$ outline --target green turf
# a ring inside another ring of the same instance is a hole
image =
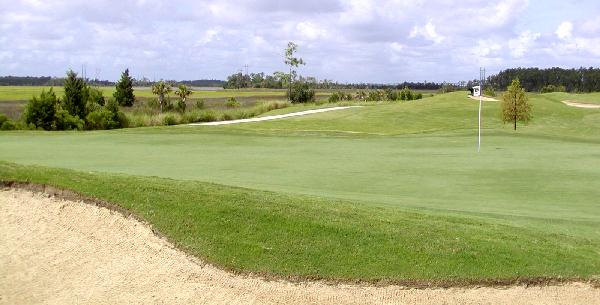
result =
[[[380,241],[395,234],[410,236],[410,250],[397,251],[358,241],[348,253],[365,253],[381,260],[372,272],[351,266],[357,262],[352,255],[334,257],[346,265],[306,257],[308,252],[294,252],[289,259],[307,263],[304,272],[301,267],[286,269],[278,263],[258,262],[262,267],[250,268],[252,257],[230,262],[214,253],[204,253],[205,257],[231,267],[287,274],[304,274],[358,278],[389,277],[397,279],[418,278],[451,278],[562,275],[598,275],[600,256],[600,147],[600,110],[567,107],[560,102],[564,97],[555,94],[531,95],[535,120],[515,132],[499,121],[499,102],[484,102],[483,150],[476,154],[477,102],[466,98],[465,93],[457,92],[414,101],[363,107],[283,120],[221,127],[195,127],[185,126],[88,132],[0,132],[0,160],[76,170],[172,178],[174,186],[183,185],[190,190],[199,181],[277,192],[280,204],[295,201],[300,209],[304,201],[316,200],[318,208],[309,212],[319,214],[305,226],[309,230],[332,224],[329,203],[341,201],[362,213],[342,211],[349,227],[360,218],[366,222],[356,222],[356,230],[365,236],[370,234],[369,224],[379,217],[396,219],[373,225],[373,235],[381,225],[387,233],[372,240]],[[324,246],[309,253],[322,258],[345,241],[337,234],[314,243]],[[435,250],[426,247],[432,241],[451,244],[455,240],[472,250],[470,255],[462,256],[445,247]],[[408,255],[423,269],[416,273],[395,267],[396,261]],[[66,186],[65,181],[83,173],[58,174],[50,181]],[[437,222],[454,223],[462,233],[455,233],[451,224],[432,230],[431,236],[425,229]],[[400,232],[394,230],[410,214],[426,218],[407,222]],[[126,188],[143,187],[155,178],[140,178]],[[276,222],[282,230],[295,230],[296,223]],[[175,191],[165,194],[175,203],[181,195]],[[276,233],[262,230],[263,238],[277,239]],[[228,237],[232,243],[244,243],[242,235]],[[227,249],[242,257],[242,246]],[[172,237],[178,240],[195,238],[182,234]],[[21,177],[33,169],[18,169]],[[541,259],[544,264],[533,264],[529,259]],[[503,272],[501,264],[515,265]],[[489,257],[479,264],[479,256]],[[294,240],[293,235],[285,235],[288,241]],[[261,222],[250,215],[247,220]],[[112,193],[107,186],[102,194]],[[110,179],[101,174],[96,179]],[[521,231],[523,238],[514,237]],[[203,254],[201,244],[197,252]]]

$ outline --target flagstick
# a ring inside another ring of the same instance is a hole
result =
[[[478,153],[480,152],[481,142],[481,120],[482,102],[482,97],[480,92],[479,106],[478,123]]]

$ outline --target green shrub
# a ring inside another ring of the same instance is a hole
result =
[[[26,104],[23,117],[26,124],[33,124],[37,128],[41,128],[45,130],[54,130],[56,109],[59,103],[59,100],[56,96],[52,88],[48,91],[43,90],[39,97],[34,97]]]
[[[84,121],[78,117],[72,115],[66,110],[58,107],[55,114],[55,119],[53,125],[53,130],[79,130],[83,129],[84,125]]]
[[[369,91],[367,96],[365,99],[365,101],[382,101],[384,96],[384,92],[377,90],[372,90],[374,91]]]
[[[493,97],[497,96],[496,95],[496,93],[493,87],[489,86],[485,87],[484,88],[484,96]]]
[[[541,93],[562,92],[566,92],[566,87],[563,85],[550,85],[552,84],[544,86],[541,90]]]
[[[292,87],[291,92],[288,92],[287,95],[288,99],[293,103],[306,103],[315,102],[315,91],[309,87],[308,83],[300,82],[295,82]]]
[[[91,112],[86,116],[86,129],[97,130],[112,129],[120,127],[120,123],[114,119],[114,114],[108,110],[104,108]]]
[[[0,130],[13,130],[17,128],[16,124],[6,116],[2,114],[0,114]]]
[[[1,113],[0,114],[0,125],[1,125],[5,122],[9,120],[9,118],[5,115]]]
[[[204,107],[205,102],[204,99],[198,99],[195,104],[195,108],[198,109],[203,109]]]
[[[86,106],[91,103],[96,104],[100,106],[104,106],[106,101],[104,97],[102,92],[98,89],[91,87],[86,87],[84,92],[86,101]]]
[[[175,105],[175,110],[180,113],[185,113],[187,104],[184,102],[186,101],[180,100],[179,99]]]
[[[444,93],[448,93],[456,91],[456,88],[452,85],[447,83],[443,83],[439,90],[438,89],[438,93],[442,94]]]
[[[168,126],[171,125],[177,125],[178,123],[177,117],[172,113],[166,113],[163,118],[163,124]]]
[[[234,97],[230,97],[225,103],[226,107],[231,108],[236,108],[241,106],[241,105]]]
[[[423,98],[423,94],[421,93],[416,93],[414,97],[415,100],[421,99]]]
[[[336,103],[340,101],[341,100],[340,96],[337,92],[333,92],[335,93],[331,93],[333,94],[329,96],[328,101],[330,103]]]
[[[364,91],[362,90],[358,90],[360,91],[357,91],[356,95],[356,99],[360,101],[365,101],[367,98],[367,93]]]

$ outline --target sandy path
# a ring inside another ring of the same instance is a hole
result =
[[[498,99],[487,97],[482,97],[482,101],[499,101]],[[469,98],[479,101],[481,99],[478,97],[476,97],[469,95]]]
[[[566,100],[561,102],[569,106],[581,108],[596,109],[600,109],[600,104],[593,104],[577,102],[575,101]]]
[[[352,108],[363,107],[361,106],[343,106],[339,107],[335,107],[318,109],[304,111],[285,114],[260,117],[245,119],[234,120],[224,121],[208,122],[204,123],[193,123],[187,125],[198,126],[210,126],[225,125],[242,123],[251,122],[256,122],[272,120],[293,117],[326,112],[347,109]]]
[[[396,286],[379,287],[348,285],[331,286],[316,282],[297,284],[281,281],[266,281],[259,278],[234,275],[198,261],[173,248],[164,240],[154,235],[148,226],[114,211],[79,202],[64,201],[21,190],[0,190],[0,303],[5,304],[113,304],[117,303],[172,304],[206,303],[215,304],[366,304],[370,303],[417,304],[589,304],[600,300],[600,290],[585,284],[575,283],[562,286],[493,288],[407,289]]]

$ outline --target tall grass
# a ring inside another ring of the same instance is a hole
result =
[[[195,109],[183,113],[177,112],[173,112],[157,113],[147,108],[141,108],[131,112],[126,113],[127,118],[129,119],[130,127],[158,126],[184,124],[192,123],[231,120],[251,118],[273,110],[284,108],[290,106],[290,102],[274,101],[264,102],[248,108],[220,109]]]

